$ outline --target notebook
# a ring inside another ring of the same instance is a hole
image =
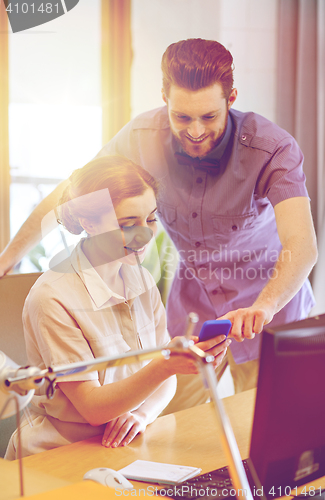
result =
[[[127,479],[147,482],[160,483],[175,485],[191,478],[195,476],[201,472],[201,468],[155,462],[142,460],[136,460],[136,461],[118,471]]]

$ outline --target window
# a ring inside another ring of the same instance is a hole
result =
[[[67,178],[72,171],[88,162],[97,154],[102,144],[101,67],[101,0],[81,0],[73,10],[51,22],[26,31],[9,35],[9,158],[11,170],[10,213],[10,222],[11,237],[15,234],[33,208],[62,180]],[[20,272],[31,272],[46,269],[48,260],[61,244],[59,232],[54,232],[42,241],[18,266]]]

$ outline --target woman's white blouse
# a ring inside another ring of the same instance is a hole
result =
[[[23,313],[24,332],[29,364],[42,368],[48,366],[55,367],[80,361],[85,361],[102,356],[115,356],[133,350],[152,348],[166,345],[170,340],[166,327],[166,318],[159,292],[150,273],[144,268],[123,264],[120,271],[125,285],[125,298],[112,292],[86,258],[79,243],[64,270],[60,267],[60,272],[49,270],[40,277],[32,288],[26,300]],[[24,447],[24,454],[34,453],[56,446],[83,439],[102,433],[104,426],[91,427],[58,387],[52,400],[47,399],[44,385],[33,398],[32,403],[33,427],[24,424],[25,444],[29,441],[33,442],[32,448]],[[111,368],[101,372],[81,373],[74,376],[76,381],[99,380],[101,385],[112,383],[130,376],[149,362],[145,361],[134,364]],[[51,445],[45,442],[50,437]]]

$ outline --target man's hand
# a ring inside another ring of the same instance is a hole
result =
[[[136,412],[128,412],[108,422],[105,429],[102,440],[102,445],[106,447],[111,447],[126,446],[135,438],[137,434],[145,432],[146,427],[144,418],[139,415],[136,415]]]
[[[0,278],[6,275],[13,267],[13,265],[8,259],[5,252],[1,252],[3,253],[0,253]]]
[[[233,323],[228,337],[230,336],[239,342],[243,341],[245,338],[252,339],[258,334],[262,332],[264,325],[268,324],[273,318],[274,314],[271,310],[253,305],[253,306],[232,311],[229,312],[220,318],[217,319],[228,319]]]
[[[7,273],[6,268],[1,266],[1,261],[0,264],[0,278],[1,278]]]

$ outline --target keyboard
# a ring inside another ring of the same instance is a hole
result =
[[[209,500],[219,500],[231,498],[232,500],[236,499],[236,495],[234,487],[228,471],[228,467],[224,467],[195,477],[176,486],[166,486],[158,491],[157,492],[158,495],[176,499],[181,498],[184,500],[204,499]],[[243,460],[244,468],[248,478],[249,483],[253,492],[253,483],[247,460]]]
[[[228,467],[224,467],[195,477],[178,485],[165,485],[165,487],[155,491],[157,495],[174,499],[193,500],[197,499],[208,500],[220,500],[227,499],[236,500],[236,492],[229,474]],[[325,500],[325,489],[319,488],[315,490],[311,488],[310,494],[304,491],[298,496],[295,495],[295,489],[292,490],[290,496],[292,495],[295,500]],[[262,493],[263,489],[259,489],[254,482],[247,460],[242,461],[244,467],[254,500],[263,500]],[[277,497],[276,492],[273,495],[269,496],[272,500]]]

